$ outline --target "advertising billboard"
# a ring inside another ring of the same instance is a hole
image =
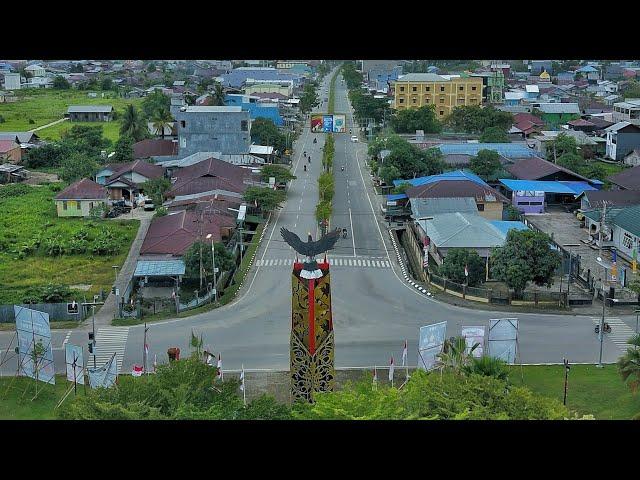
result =
[[[445,338],[447,321],[425,326],[420,328],[420,333],[418,351],[418,368],[425,370],[431,370],[437,362],[437,356],[442,350]]]
[[[311,118],[311,127],[310,125],[311,132],[316,133],[321,133],[323,130],[323,115],[319,114],[312,114],[310,118]]]
[[[324,115],[323,118],[323,127],[322,131],[325,133],[331,133],[333,130],[333,115]]]
[[[83,367],[84,363],[83,358],[83,350],[81,346],[72,345],[67,343],[65,346],[66,377],[68,381],[84,384],[84,380]],[[74,358],[75,360],[75,370],[74,367]]]
[[[503,319],[491,319],[489,329],[488,344],[489,356],[501,359],[509,364],[514,364],[517,352],[518,320],[515,318],[505,318]]]
[[[466,352],[469,353],[474,344],[478,344],[478,346],[472,353],[473,357],[479,358],[483,355],[484,351],[484,347],[485,327],[483,326],[475,327],[462,327],[461,334],[465,339],[467,347]]]
[[[336,133],[345,133],[346,131],[346,120],[345,115],[339,114],[334,114],[333,117],[333,132]]]
[[[14,306],[16,329],[18,339],[19,357],[20,366],[19,375],[30,377],[46,383],[55,384],[55,372],[51,342],[51,334],[48,313],[42,312],[19,306]]]

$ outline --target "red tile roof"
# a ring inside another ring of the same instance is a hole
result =
[[[440,181],[418,186],[407,188],[406,193],[409,198],[442,198],[465,197],[471,197],[484,200],[487,195],[495,196],[497,201],[506,202],[510,202],[507,198],[491,187],[485,187],[469,180],[443,180]]]
[[[589,121],[588,121],[581,118],[576,120],[568,121],[567,123],[572,126],[585,127],[591,127],[595,126],[595,124]]]
[[[140,250],[140,255],[171,255],[180,256],[184,254],[192,244],[199,240],[199,226],[200,214],[184,210],[178,213],[155,218],[152,221]],[[211,234],[214,241],[221,241],[223,234],[235,226],[235,218],[223,215],[207,213],[203,214],[202,232],[202,239]]]
[[[534,125],[544,126],[544,121],[540,118],[536,116],[529,113],[517,113],[513,115],[514,120],[514,124],[517,124],[526,121],[530,122]]]
[[[88,178],[84,178],[72,184],[58,194],[55,198],[57,200],[102,200],[108,198],[107,189]]]
[[[148,158],[158,156],[172,156],[178,154],[178,143],[170,140],[156,139],[146,139],[134,144],[133,147],[134,158],[137,159]]]
[[[152,164],[142,160],[137,160],[133,162],[118,164],[111,164],[104,167],[113,169],[113,174],[107,179],[107,183],[109,183],[121,176],[127,173],[132,172],[138,173],[148,179],[158,178],[163,176],[164,172],[164,168],[159,165]]]
[[[254,179],[250,170],[213,158],[211,158],[187,167],[179,169],[174,175],[176,179],[172,188],[167,194],[167,197],[174,197],[178,195],[190,195],[219,189],[238,193],[242,193],[246,190],[247,186],[243,181]]]

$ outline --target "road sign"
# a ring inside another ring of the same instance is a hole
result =
[[[75,315],[79,314],[79,306],[77,302],[74,301],[70,303],[67,303],[67,310],[68,314],[72,314]]]

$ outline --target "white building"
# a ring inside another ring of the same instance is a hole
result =
[[[43,77],[47,74],[46,73],[45,69],[40,65],[34,64],[36,65],[30,65],[25,68],[25,71],[30,73],[35,77]]]
[[[21,88],[21,77],[19,73],[5,73],[4,76],[4,88],[7,90],[15,90]]]

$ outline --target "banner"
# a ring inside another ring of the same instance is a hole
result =
[[[334,114],[333,117],[333,132],[336,133],[345,133],[346,131],[346,120],[345,115],[341,114]]]
[[[90,388],[108,388],[112,386],[116,383],[117,375],[117,367],[116,354],[114,353],[109,361],[106,362],[102,367],[94,368],[87,368],[87,372]]]
[[[331,133],[333,130],[333,115],[324,115],[323,118],[323,126],[322,131],[325,133]]]
[[[19,375],[26,376],[51,384],[55,384],[55,372],[51,342],[51,334],[48,313],[42,312],[19,306],[14,306],[14,310],[19,352]]]
[[[503,319],[491,319],[489,328],[488,345],[489,356],[502,359],[509,364],[514,364],[517,352],[518,322],[517,318],[505,318]]]
[[[83,368],[84,364],[83,357],[83,348],[79,346],[68,344],[65,345],[65,353],[66,375],[67,380],[74,383],[74,375],[75,377],[75,382],[84,385],[84,377]],[[73,368],[74,361],[75,357],[75,373]]]
[[[311,124],[310,128],[312,133],[318,133],[323,132],[323,115],[319,114],[312,114],[310,118],[311,118]]]
[[[421,327],[418,350],[418,368],[425,370],[431,370],[437,362],[437,356],[442,350],[445,338],[447,321]]]
[[[466,352],[469,353],[474,344],[480,344],[472,353],[473,357],[478,358],[482,356],[484,352],[484,348],[485,326],[480,326],[478,327],[462,327],[461,334],[465,339],[467,347]]]

